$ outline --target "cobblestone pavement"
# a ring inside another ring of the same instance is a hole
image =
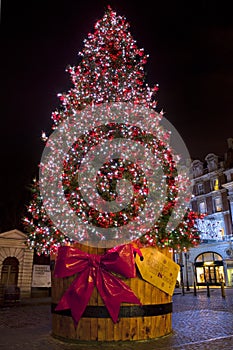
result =
[[[112,342],[104,343],[99,342],[67,343],[56,339],[51,336],[51,323],[50,298],[38,299],[31,299],[27,301],[21,301],[18,305],[10,306],[5,306],[0,308],[0,349],[3,350],[72,350],[98,350],[102,349],[143,350],[168,350],[170,349],[181,350],[185,349],[190,350],[233,350],[233,288],[225,288],[226,295],[223,299],[220,289],[211,289],[209,298],[204,290],[198,290],[196,296],[191,292],[183,294],[174,294],[173,299],[173,311],[172,315],[173,327],[173,331],[170,335],[149,341]]]

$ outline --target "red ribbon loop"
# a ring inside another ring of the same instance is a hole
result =
[[[142,305],[140,301],[126,284],[118,277],[114,274],[118,274],[128,278],[136,277],[136,271],[134,259],[135,248],[130,243],[112,248],[102,255],[88,254],[76,248],[65,246],[59,248],[57,260],[56,259],[54,277],[62,278],[77,274],[77,276],[62,297],[55,310],[61,310],[70,309],[75,325],[77,325],[88,303],[94,288],[96,286],[100,295],[103,300],[114,323],[117,323],[121,303],[124,302]]]

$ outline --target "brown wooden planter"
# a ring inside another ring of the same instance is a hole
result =
[[[75,328],[73,320],[71,316],[70,310],[55,311],[56,306],[64,293],[69,287],[75,276],[63,278],[55,278],[52,271],[52,335],[57,338],[68,341],[125,341],[129,340],[133,341],[138,340],[154,339],[163,336],[168,335],[172,330],[172,297],[151,284],[142,279],[138,271],[137,277],[129,279],[121,278],[132,290],[140,300],[142,304],[141,306],[133,304],[122,303],[120,308],[119,321],[114,324],[97,290],[94,290],[86,309],[76,328]],[[102,254],[107,250],[103,248],[97,248],[85,245],[74,245],[78,248],[91,254]],[[167,250],[163,250],[164,254],[171,258],[171,253]]]

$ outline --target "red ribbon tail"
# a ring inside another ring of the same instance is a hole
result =
[[[93,278],[89,278],[89,269],[77,277],[72,283],[68,289],[64,294],[58,304],[55,310],[57,311],[69,309],[71,310],[72,317],[74,321],[75,327],[76,327],[82,315],[85,310],[90,298],[94,288]],[[91,282],[86,282],[91,279]]]
[[[99,292],[114,323],[118,322],[120,307],[121,303],[124,302],[141,305],[140,301],[129,287],[121,280],[110,273],[106,271],[101,271],[97,279],[97,287]]]

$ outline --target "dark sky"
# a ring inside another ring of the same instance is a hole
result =
[[[145,68],[149,85],[159,84],[158,101],[158,111],[163,109],[166,117],[174,126],[183,139],[193,159],[203,159],[210,152],[223,156],[227,146],[226,139],[233,136],[233,15],[230,7],[231,1],[198,0],[194,1],[151,1],[145,0],[141,2],[129,1],[78,0],[40,1],[18,1],[2,0],[1,17],[1,162],[0,230],[11,229],[16,223],[14,213],[20,212],[24,207],[28,191],[24,189],[29,185],[37,172],[44,145],[40,138],[42,131],[51,132],[51,114],[59,105],[57,93],[64,92],[72,87],[69,74],[64,71],[67,65],[78,64],[80,59],[77,54],[83,47],[83,41],[92,30],[96,21],[102,17],[108,4],[120,15],[125,16],[130,25],[130,31],[136,41],[139,48],[143,47],[149,56],[148,62]]]

